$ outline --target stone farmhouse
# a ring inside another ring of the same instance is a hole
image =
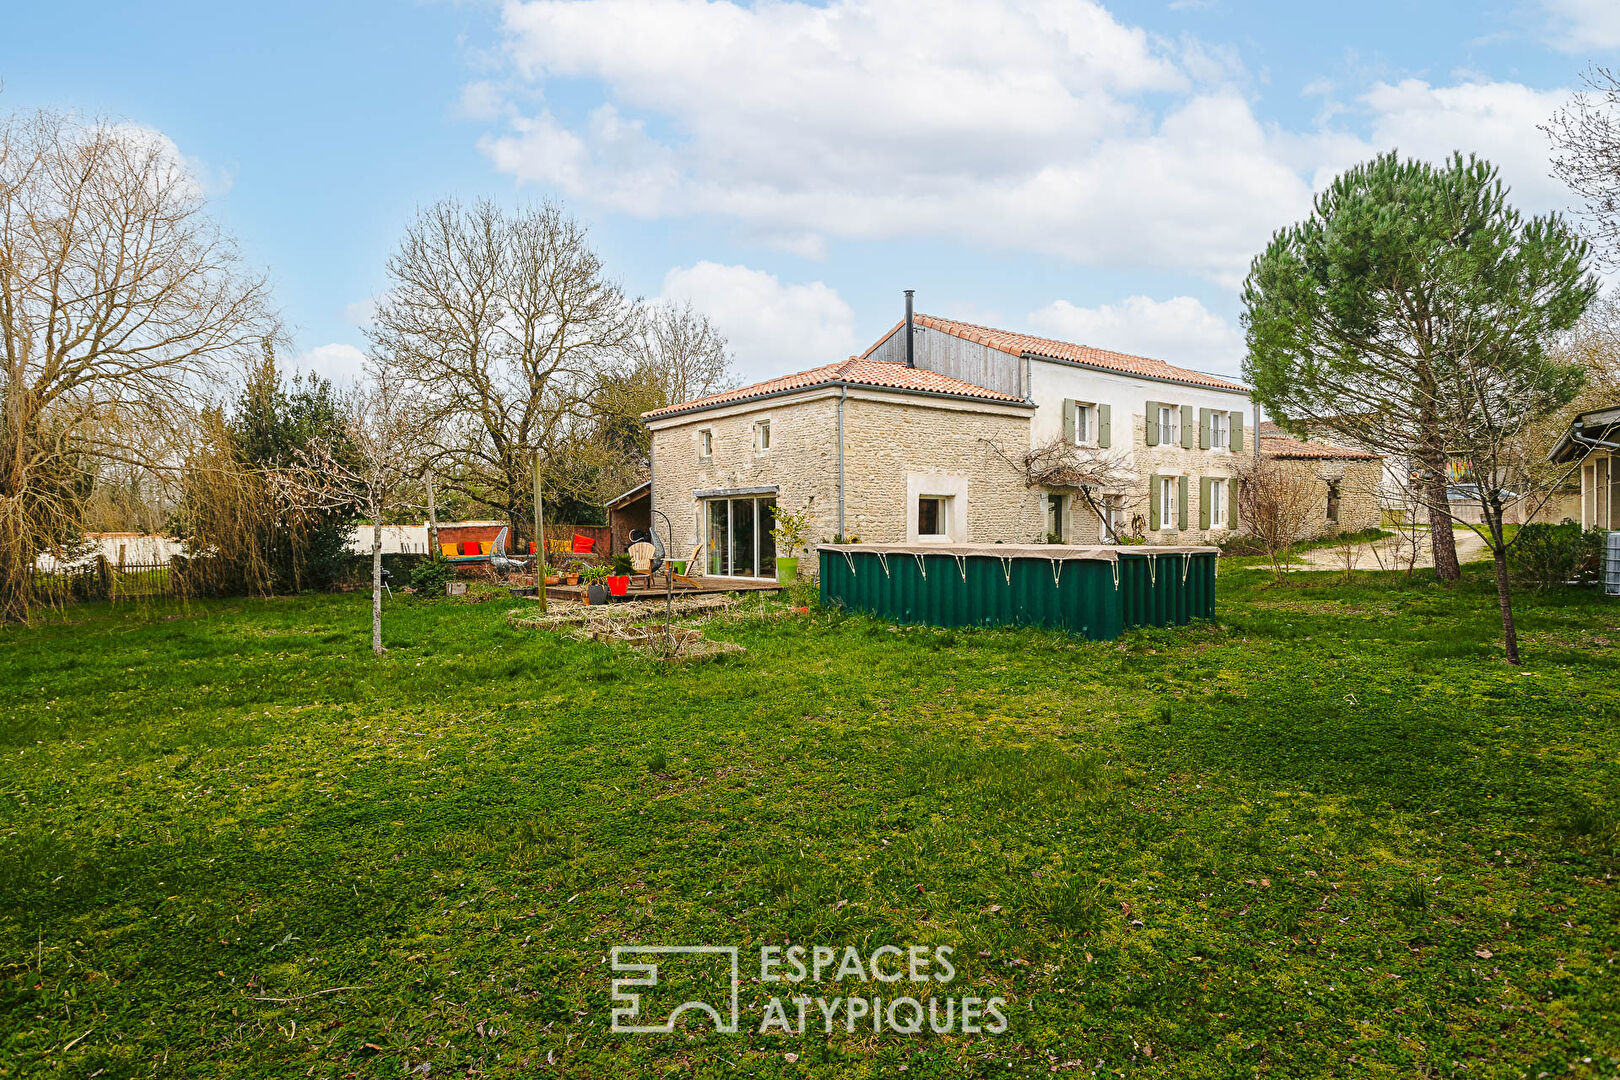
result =
[[[1239,528],[1236,478],[1245,455],[1256,453],[1249,389],[1239,383],[1151,359],[910,312],[862,356],[647,412],[643,418],[651,432],[652,508],[673,523],[676,557],[701,548],[702,572],[747,578],[772,576],[776,552],[768,530],[776,508],[808,515],[810,546],[843,538],[872,543],[1100,543],[1126,537],[1157,545],[1218,542]],[[1091,483],[1038,482],[1029,460],[1045,452],[1080,462]]]

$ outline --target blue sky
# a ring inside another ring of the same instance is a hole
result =
[[[248,259],[269,269],[302,365],[343,377],[355,370],[368,301],[387,286],[383,265],[415,208],[449,195],[516,202],[556,197],[587,224],[610,269],[634,295],[691,299],[730,334],[742,375],[759,378],[838,359],[872,341],[899,316],[902,288],[918,289],[918,308],[1232,373],[1241,359],[1238,289],[1247,260],[1277,228],[1308,212],[1310,193],[1337,169],[1388,147],[1431,158],[1459,148],[1495,159],[1525,210],[1564,209],[1568,197],[1548,175],[1546,140],[1537,129],[1593,62],[1620,62],[1620,4],[1612,0],[1320,3],[1203,0],[1095,5],[1073,0],[841,0],[829,3],[717,4],[694,0],[581,0],[571,3],[356,3],[13,4],[0,48],[0,110],[52,106],[127,120],[163,133],[194,167]]]

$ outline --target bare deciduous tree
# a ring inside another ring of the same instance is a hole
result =
[[[634,345],[640,325],[637,307],[607,275],[580,224],[552,204],[508,214],[489,201],[467,205],[451,200],[427,208],[409,227],[400,248],[386,266],[391,285],[380,303],[370,332],[376,352],[423,401],[424,417],[442,436],[441,455],[450,465],[437,471],[441,486],[502,509],[516,539],[526,521],[536,454],[544,464],[560,459],[589,439],[594,415],[593,397],[604,370],[620,364]]]
[[[1275,577],[1281,580],[1283,555],[1290,546],[1306,538],[1310,533],[1313,516],[1321,501],[1322,479],[1296,460],[1246,456],[1236,462],[1240,517],[1248,531],[1260,544],[1272,565]]]
[[[1585,74],[1587,92],[1578,94],[1541,129],[1549,135],[1555,147],[1554,171],[1586,204],[1587,229],[1611,266],[1620,265],[1620,71],[1596,65]]]
[[[27,618],[34,560],[41,551],[78,534],[82,509],[75,482],[99,461],[152,467],[172,464],[176,435],[196,416],[206,384],[224,365],[252,357],[274,329],[264,277],[244,270],[235,247],[206,217],[201,191],[165,140],[142,129],[39,112],[0,119],[0,620]]]
[[[302,491],[299,503],[356,506],[372,528],[372,647],[375,654],[382,655],[382,526],[387,515],[407,505],[407,498],[423,475],[433,444],[421,405],[385,367],[377,366],[371,372],[371,380],[348,396],[344,451],[341,456],[317,447],[296,470]]]

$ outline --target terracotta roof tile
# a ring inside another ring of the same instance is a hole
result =
[[[1260,451],[1265,456],[1287,459],[1310,460],[1381,460],[1380,454],[1313,441],[1301,441],[1290,436],[1274,423],[1267,421],[1259,424]]]
[[[1082,364],[1101,369],[1187,384],[1248,393],[1249,387],[1226,379],[1174,366],[1159,360],[998,329],[922,314],[913,315],[916,324],[1016,356],[1030,355]],[[867,351],[867,356],[904,324],[900,323]]]
[[[908,368],[900,363],[853,356],[846,360],[642,413],[642,419],[651,419],[745,401],[770,395],[819,386],[845,384],[903,391],[946,395],[1004,403],[1024,404],[1022,399],[921,368]]]

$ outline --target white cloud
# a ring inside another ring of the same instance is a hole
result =
[[[1041,333],[1062,340],[1159,359],[1178,366],[1237,376],[1246,350],[1242,330],[1207,309],[1198,299],[1184,295],[1161,301],[1137,294],[1116,303],[1084,308],[1060,299],[1030,314],[1029,323]]]
[[[1538,129],[1563,93],[1460,76],[1457,86],[1381,82],[1352,103],[1325,100],[1314,131],[1291,131],[1260,123],[1240,86],[1247,78],[1236,55],[1187,37],[1172,43],[1120,22],[1093,0],[788,0],[751,6],[720,0],[510,0],[502,17],[511,88],[543,94],[548,79],[596,84],[603,100],[577,121],[509,99],[479,146],[499,171],[574,198],[645,219],[705,216],[735,223],[742,234],[811,258],[825,257],[828,240],[924,236],[1117,268],[1175,268],[1233,287],[1275,228],[1309,213],[1311,192],[1335,171],[1392,145],[1431,158],[1457,147],[1489,155],[1537,210],[1553,203],[1545,142]],[[492,82],[468,91],[489,112]]]
[[[819,281],[807,284],[783,284],[775,275],[741,265],[729,266],[703,260],[691,266],[671,268],[664,278],[661,299],[691,302],[696,309],[706,314],[728,339],[745,383],[846,359],[856,348],[853,311],[836,290]]]
[[[1551,42],[1564,51],[1585,54],[1600,50],[1620,48],[1620,6],[1612,0],[1543,0],[1543,5],[1552,19]]]
[[[1396,84],[1377,83],[1361,100],[1375,115],[1370,141],[1376,149],[1398,148],[1404,153],[1439,162],[1455,151],[1478,154],[1498,166],[1505,182],[1513,188],[1513,200],[1521,209],[1538,212],[1566,207],[1570,200],[1568,189],[1550,176],[1549,142],[1539,128],[1571,97],[1568,90],[1538,91],[1517,83],[1476,81],[1440,88],[1412,78]]]
[[[297,371],[316,374],[342,385],[354,385],[364,378],[365,353],[360,349],[347,343],[331,343],[316,347],[298,355],[292,360],[292,368]]]

